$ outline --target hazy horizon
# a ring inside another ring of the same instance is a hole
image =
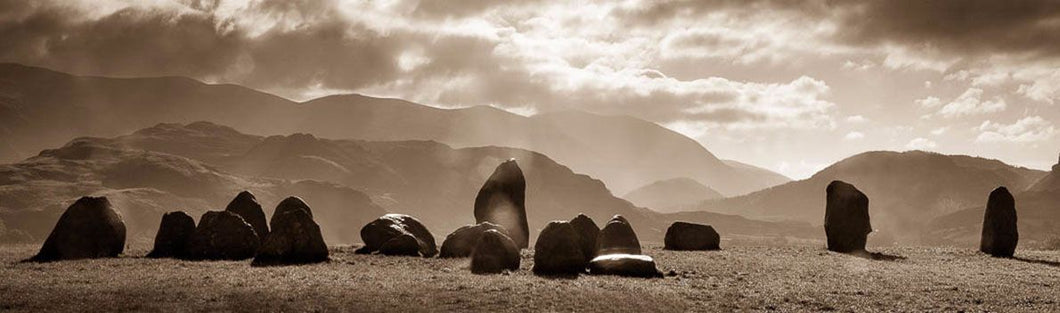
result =
[[[296,100],[349,93],[398,98],[441,108],[487,105],[524,115],[572,109],[610,115],[627,115],[651,121],[695,139],[717,156],[769,169],[798,180],[846,157],[871,150],[919,150],[986,157],[1029,168],[1048,170],[1059,153],[1060,87],[1060,8],[1046,1],[1021,3],[884,1],[850,2],[717,1],[527,2],[476,1],[472,3],[432,1],[153,1],[133,4],[122,1],[41,1],[4,4],[0,30],[9,43],[0,50],[0,61],[39,66],[75,74],[125,77],[184,76],[209,82],[237,84]]]

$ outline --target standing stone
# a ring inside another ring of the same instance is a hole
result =
[[[653,278],[663,277],[663,275],[656,267],[654,260],[650,256],[642,255],[618,254],[609,254],[596,257],[589,264],[589,273],[593,275],[612,275],[630,277]]]
[[[664,240],[665,249],[670,250],[683,250],[687,251],[698,250],[716,250],[720,249],[720,235],[714,230],[712,226],[685,222],[674,222],[667,230]]]
[[[477,243],[478,243],[483,233],[489,230],[496,230],[507,236],[508,232],[503,226],[488,222],[483,222],[478,224],[463,226],[454,231],[446,237],[441,246],[439,257],[444,258],[456,258],[469,257]]]
[[[112,208],[111,204],[106,197],[82,197],[69,207],[61,216],[39,252],[32,260],[37,261],[48,261],[92,258],[115,257],[123,252],[126,236],[126,227],[120,214]]]
[[[579,244],[579,236],[569,222],[563,221],[552,221],[541,232],[535,244],[533,272],[538,275],[576,275],[585,271],[587,262]]]
[[[311,208],[301,198],[294,196],[290,196],[281,201],[277,206],[274,212],[274,217],[281,213],[291,210],[301,209],[306,211],[311,218],[313,215]]]
[[[504,226],[513,241],[521,248],[527,248],[529,240],[529,230],[524,202],[526,184],[523,173],[514,159],[510,159],[497,167],[481,188],[476,197],[474,207],[475,223],[490,222]]]
[[[996,257],[1012,257],[1018,242],[1017,215],[1015,207],[1015,201],[1013,197],[1005,187],[998,187],[990,193],[987,206],[984,217],[980,248],[980,251]]]
[[[242,217],[234,213],[226,211],[209,211],[202,216],[188,244],[188,253],[186,258],[194,260],[241,260],[254,257],[261,242],[251,225],[245,222]]]
[[[252,263],[255,266],[316,263],[327,261],[329,252],[321,234],[320,228],[306,210],[287,210],[273,216],[271,222],[272,232],[267,236]]]
[[[826,208],[824,225],[826,233],[828,250],[844,253],[859,251],[864,251],[868,235],[872,230],[868,211],[869,199],[853,185],[838,180],[830,183],[826,189]]]
[[[187,252],[187,246],[195,230],[196,225],[192,217],[182,211],[167,212],[162,217],[158,232],[156,235],[153,248],[146,257],[155,258],[183,257]]]
[[[628,221],[620,215],[615,215],[605,226],[601,231],[597,241],[596,255],[615,254],[632,254],[637,255],[641,254],[641,247],[638,239],[634,231]]]
[[[225,210],[239,215],[249,224],[252,226],[259,238],[264,239],[269,235],[269,230],[264,211],[254,195],[248,191],[242,191],[228,204]]]
[[[471,258],[470,268],[472,273],[479,274],[489,274],[500,273],[506,270],[513,271],[518,270],[520,263],[520,256],[519,249],[511,239],[506,235],[495,229],[489,229],[483,233],[474,248]]]
[[[361,229],[360,234],[365,246],[357,250],[357,253],[366,254],[378,251],[387,255],[411,255],[402,250],[393,250],[399,248],[408,250],[410,240],[401,236],[407,235],[415,241],[415,255],[430,257],[438,253],[437,247],[433,236],[427,228],[414,217],[402,214],[387,214],[369,223]],[[390,250],[382,251],[381,248],[390,241],[395,239],[400,240],[390,244]]]
[[[600,230],[593,220],[584,214],[580,214],[570,221],[570,223],[579,236],[579,241],[581,249],[587,260],[590,260],[596,256],[596,250],[597,240]]]

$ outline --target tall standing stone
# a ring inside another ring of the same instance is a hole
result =
[[[196,225],[192,217],[182,211],[167,212],[162,217],[158,232],[156,235],[153,248],[146,257],[155,258],[183,257],[187,252],[187,246],[195,230]]]
[[[474,212],[476,223],[491,222],[504,226],[508,231],[511,238],[519,248],[527,248],[529,240],[529,228],[526,215],[525,200],[525,193],[526,183],[523,173],[514,159],[510,159],[498,166],[479,191],[475,199]]]
[[[246,222],[252,226],[259,238],[263,240],[267,237],[269,230],[264,211],[254,195],[248,191],[242,191],[228,204],[225,210],[241,216]]]
[[[112,208],[111,204],[106,197],[82,197],[69,207],[61,216],[39,252],[32,260],[37,261],[46,261],[110,257],[115,257],[123,252],[126,236],[126,227],[120,214]]]
[[[980,248],[980,251],[996,257],[1012,257],[1018,242],[1017,215],[1015,207],[1015,201],[1013,197],[1005,187],[998,187],[990,193],[987,206],[984,217]]]
[[[583,214],[580,214],[570,221],[570,223],[578,235],[581,249],[587,260],[593,259],[596,255],[596,251],[597,239],[600,233],[600,229],[591,218]]]
[[[596,255],[617,254],[630,254],[637,255],[641,254],[641,247],[638,239],[630,224],[625,218],[620,215],[615,215],[605,226],[600,232],[597,241]]]
[[[826,208],[824,226],[826,231],[828,250],[845,253],[865,250],[867,236],[872,230],[868,211],[869,199],[853,185],[838,180],[830,183],[826,189]]]

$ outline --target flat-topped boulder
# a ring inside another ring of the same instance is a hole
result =
[[[123,252],[126,236],[126,227],[121,216],[112,206],[107,197],[82,197],[66,209],[45,241],[38,254],[31,259],[35,261],[49,261],[93,258],[116,257]]]
[[[870,223],[868,210],[869,198],[853,185],[838,180],[830,183],[826,189],[826,202],[824,227],[826,232],[828,250],[844,253],[864,251],[868,235],[873,230]]]
[[[254,195],[248,191],[242,191],[227,205],[225,210],[241,216],[247,223],[251,225],[257,235],[262,239],[267,238],[269,233],[269,229],[265,214],[261,206]]]
[[[474,203],[474,215],[476,219],[476,223],[489,222],[501,225],[508,230],[508,234],[518,247],[527,249],[529,241],[529,228],[526,215],[525,200],[526,183],[523,173],[513,158],[499,165],[479,190]]]
[[[653,278],[663,277],[663,274],[658,270],[654,261],[650,256],[642,255],[620,254],[609,254],[598,256],[589,262],[589,273],[592,275],[612,275],[630,277]]]
[[[271,231],[264,241],[252,263],[256,266],[279,265],[316,263],[327,261],[329,255],[328,248],[321,234],[320,227],[306,210],[296,210],[276,211],[280,214],[274,214],[271,220]]]
[[[641,247],[638,239],[634,231],[628,221],[620,215],[615,215],[605,226],[600,232],[597,241],[596,255],[615,254],[641,254]]]
[[[671,224],[666,233],[664,239],[664,249],[671,250],[685,251],[704,250],[716,250],[720,249],[720,235],[716,232],[712,226],[678,221]]]
[[[1014,198],[1005,187],[998,187],[990,193],[984,217],[980,247],[980,251],[996,257],[1012,257],[1017,246],[1019,237],[1017,225],[1017,215]]]
[[[505,234],[495,229],[489,229],[483,233],[474,248],[471,257],[470,269],[472,273],[479,274],[490,274],[501,273],[506,270],[510,271],[514,271],[519,269],[521,259],[519,249],[511,239]]]
[[[210,211],[203,214],[196,229],[187,246],[188,252],[185,258],[195,260],[242,260],[254,257],[259,247],[261,241],[250,224],[246,223],[240,215],[227,211]]]
[[[187,247],[196,227],[194,219],[183,211],[166,212],[162,217],[159,229],[156,235],[152,251],[146,256],[150,258],[159,258],[182,257],[187,254]]]
[[[438,253],[437,247],[433,236],[423,224],[412,216],[401,214],[385,214],[361,228],[360,234],[365,246],[357,250],[356,253],[367,254],[378,252],[387,255],[418,255],[424,257],[431,257]],[[402,237],[406,235],[414,239],[415,247],[414,252],[406,251],[412,247],[408,238]],[[400,240],[390,244],[386,251],[381,250],[390,240]],[[396,250],[399,246],[401,249]]]
[[[447,236],[443,242],[440,250],[439,257],[444,258],[454,258],[469,257],[480,239],[483,233],[489,230],[496,230],[507,236],[508,232],[503,226],[488,222],[483,222],[478,224],[462,226]]]
[[[584,256],[580,246],[579,236],[569,222],[563,221],[552,221],[541,232],[534,246],[534,259],[533,272],[538,275],[576,275],[584,272],[588,260]]]

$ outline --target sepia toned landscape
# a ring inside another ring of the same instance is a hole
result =
[[[274,0],[45,1],[0,3],[0,185],[0,311],[29,312],[109,311],[382,312],[609,312],[844,311],[1046,312],[1060,310],[1060,91],[1059,6],[1048,1],[558,1],[554,2]]]

